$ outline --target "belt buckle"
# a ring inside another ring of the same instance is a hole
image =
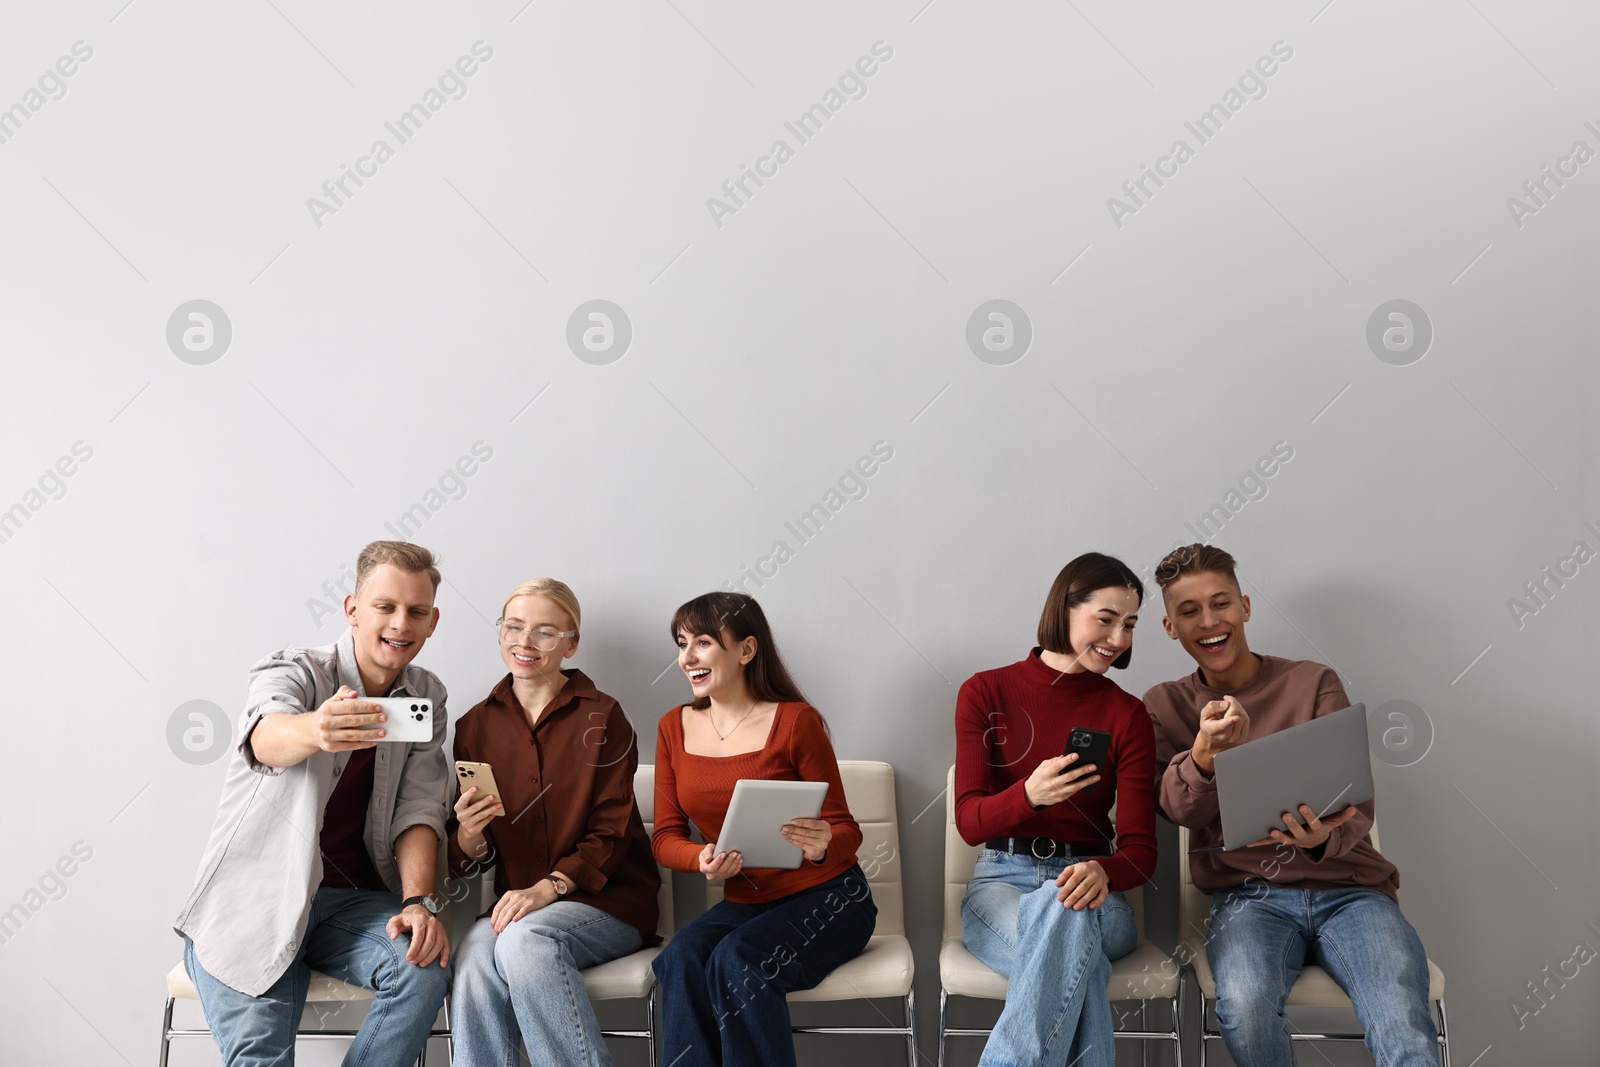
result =
[[[1035,838],[1030,841],[1030,851],[1035,858],[1041,860],[1053,858],[1057,853],[1059,846],[1057,842],[1049,839],[1049,851],[1043,854],[1038,853],[1038,844],[1041,838]]]

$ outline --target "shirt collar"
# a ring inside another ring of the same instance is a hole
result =
[[[543,723],[572,704],[585,699],[593,699],[599,696],[599,692],[585,673],[578,669],[573,668],[560,671],[568,680],[553,702],[541,715],[539,721]],[[489,702],[503,707],[521,716],[522,708],[513,691],[511,674],[507,673],[493,688],[488,698]]]

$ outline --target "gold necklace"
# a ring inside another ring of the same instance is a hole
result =
[[[712,726],[714,733],[716,733],[720,740],[725,742],[754,711],[759,703],[759,701],[751,705],[751,707],[729,731],[727,735],[722,734],[717,728],[710,707],[707,708],[708,716],[708,721]]]

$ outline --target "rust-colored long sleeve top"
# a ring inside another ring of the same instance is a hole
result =
[[[494,871],[496,893],[529,888],[555,871],[571,888],[564,899],[591,905],[639,929],[646,945],[657,944],[659,874],[634,797],[633,780],[639,762],[635,733],[617,700],[597,690],[583,671],[569,670],[567,683],[531,729],[507,676],[456,724],[454,758],[491,764],[506,814],[491,820],[483,832],[492,850],[486,864]],[[449,861],[452,874],[465,877],[484,869],[458,846],[454,818],[449,823]]]
[[[670,869],[698,873],[698,857],[703,847],[690,839],[690,822],[707,842],[717,840],[737,779],[827,782],[829,786],[820,817],[832,825],[833,836],[821,864],[803,860],[798,870],[745,869],[724,884],[724,898],[735,903],[766,903],[808,889],[841,875],[854,864],[864,835],[848,808],[834,751],[820,714],[806,703],[779,703],[764,746],[757,751],[721,757],[690,754],[684,750],[682,720],[684,705],[670,710],[659,721],[657,742],[655,826],[651,844],[658,862]]]

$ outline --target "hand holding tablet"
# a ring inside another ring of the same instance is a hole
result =
[[[709,879],[728,878],[744,868],[798,869],[803,857],[821,859],[832,836],[831,826],[819,818],[828,787],[827,782],[805,782],[740,779],[736,783],[718,840],[700,853],[700,869]]]

